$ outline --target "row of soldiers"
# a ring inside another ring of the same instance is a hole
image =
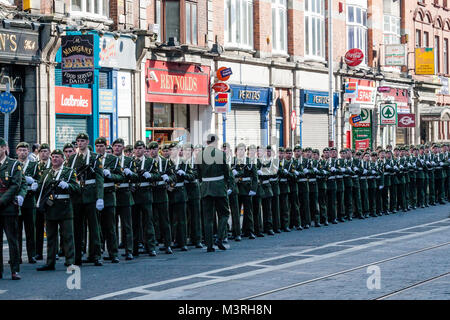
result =
[[[234,151],[225,143],[219,151],[217,135],[208,135],[207,146],[186,144],[181,146],[174,143],[160,147],[155,141],[146,145],[142,140],[128,147],[122,139],[116,139],[109,148],[105,138],[95,139],[95,154],[90,148],[88,135],[83,133],[77,136],[76,145],[70,143],[52,152],[46,143],[39,147],[39,162],[33,162],[28,159],[29,147],[27,143],[17,144],[18,161],[6,157],[6,142],[0,138],[0,232],[5,231],[9,245],[12,279],[19,279],[22,247],[22,228],[25,228],[28,262],[33,263],[43,258],[44,224],[47,235],[47,262],[37,270],[55,270],[60,241],[66,265],[87,263],[102,266],[102,248],[106,242],[107,258],[113,263],[118,263],[119,233],[125,252],[125,260],[131,260],[140,254],[142,244],[149,256],[155,256],[158,243],[164,244],[158,249],[172,255],[172,247],[186,252],[189,244],[201,249],[206,244],[208,252],[215,251],[213,244],[223,251],[228,240],[241,241],[242,236],[252,239],[277,233],[337,223],[357,217],[361,219],[404,211],[450,201],[450,169],[449,146],[436,144],[406,147],[359,151],[342,149],[339,158],[336,148],[324,148],[322,155],[316,148],[278,148],[278,154],[270,146],[263,148],[238,144]],[[86,250],[89,256],[83,260],[83,254]],[[231,226],[227,224],[231,214]]]

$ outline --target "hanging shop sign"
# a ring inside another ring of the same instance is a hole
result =
[[[230,90],[230,86],[228,84],[221,82],[216,82],[212,87],[212,89],[216,92],[226,92]]]
[[[402,44],[388,44],[390,45],[385,45],[385,65],[388,66],[403,66],[407,65],[406,52],[406,45]]]
[[[346,80],[349,85],[357,85],[357,93],[356,98],[351,99],[347,99],[347,103],[357,103],[362,105],[362,107],[369,108],[374,108],[376,100],[377,89],[374,81],[362,79],[348,78]]]
[[[231,107],[229,93],[220,92],[215,94],[214,99],[214,111],[217,113],[226,113],[230,111]]]
[[[297,122],[297,118],[295,110],[292,110],[290,120],[291,127],[292,131],[295,131],[296,129]]]
[[[9,92],[4,92],[0,94],[0,111],[4,114],[12,113],[16,110],[17,106],[17,101],[15,97]]]
[[[397,105],[395,104],[382,104],[380,107],[380,124],[383,125],[396,125],[397,123]]]
[[[217,70],[216,75],[218,79],[218,80],[223,81],[227,81],[230,77],[232,74],[232,68],[222,67]]]
[[[358,96],[358,84],[354,82],[349,82],[345,84],[344,98],[345,100],[350,99],[356,99]]]
[[[364,54],[361,49],[356,48],[354,48],[346,52],[344,59],[346,64],[351,67],[355,67],[362,63],[364,59]]]
[[[435,73],[435,66],[434,49],[432,48],[416,48],[415,51],[415,73],[418,75],[434,75]]]
[[[61,45],[62,61],[61,59],[62,79],[62,85],[93,84],[94,80],[94,37],[91,33],[85,35],[72,35],[62,36]]]
[[[113,113],[114,111],[114,100],[115,98],[113,89],[99,89],[99,112],[109,113]]]
[[[364,150],[368,148],[371,148],[372,140],[372,128],[368,127],[369,128],[360,128],[356,127],[352,129],[353,143],[353,149],[358,150]]]
[[[356,118],[356,122],[353,122],[352,126],[355,127],[362,127],[366,128],[371,127],[371,114],[370,110],[366,109],[361,109],[361,113],[353,118],[354,119]],[[359,115],[360,119],[358,118],[357,118]],[[351,116],[350,120],[352,118]]]
[[[398,117],[398,127],[403,128],[414,128],[416,124],[415,121],[415,114],[399,114]]]
[[[1,29],[0,34],[0,58],[3,60],[18,61],[16,60],[23,61],[38,62],[40,54],[39,41],[39,33],[28,30],[16,30],[18,31]]]
[[[231,86],[231,103],[234,104],[262,105],[270,105],[272,98],[272,92],[271,88],[255,87],[235,85]]]
[[[99,66],[103,67],[112,68],[117,68],[119,65],[121,69],[136,69],[136,44],[131,38],[123,36],[120,37],[116,40],[111,34],[106,34],[99,38]]]
[[[61,87],[55,86],[55,113],[64,114],[69,114],[92,115],[92,92],[90,89],[67,87]]]
[[[389,88],[389,90],[383,91],[380,96],[381,100],[386,102],[387,103],[396,103],[397,105],[397,113],[400,114],[408,114],[411,112],[410,108],[409,99],[410,93],[409,89],[401,88],[390,87],[386,87],[384,88]]]

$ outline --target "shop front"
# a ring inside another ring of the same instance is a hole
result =
[[[226,127],[224,138],[225,142],[229,143],[232,149],[240,143],[244,143],[247,146],[251,145],[260,146],[266,146],[269,141],[269,130],[268,126],[269,120],[269,113],[272,102],[272,89],[263,87],[254,87],[238,85],[230,85],[231,99],[231,111],[226,114]]]
[[[209,107],[210,103],[210,67],[201,65],[178,63],[154,60],[147,60],[146,65],[146,135],[147,141],[156,141],[160,143],[171,141],[177,141],[183,143],[189,141],[193,143],[202,143],[203,130],[210,127],[202,121],[207,113],[212,113]],[[194,134],[200,132],[200,135]]]

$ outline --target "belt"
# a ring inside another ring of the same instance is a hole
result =
[[[376,179],[380,179],[382,177],[378,176],[377,175]]]
[[[176,183],[175,187],[180,187],[184,186],[184,182],[178,182],[180,183]]]
[[[148,182],[143,182],[142,184],[141,182],[139,186],[142,187],[150,186],[150,183]]]
[[[385,175],[390,175],[390,173],[386,172],[382,173]]]
[[[94,179],[89,179],[91,180],[87,180],[83,183],[86,185],[95,184],[96,182],[96,180]]]
[[[418,168],[419,171],[423,171],[423,168]]]
[[[188,184],[193,183],[198,183],[199,182],[198,179],[193,180],[195,181],[189,181],[185,180],[184,183]]]
[[[32,190],[30,186],[27,186],[27,191],[31,191]]]
[[[368,179],[374,179],[376,177],[374,176],[369,176]]]
[[[251,177],[246,177],[242,178],[241,182],[242,181],[251,181]]]
[[[163,185],[165,185],[165,181],[158,181],[157,184],[158,186]]]
[[[202,181],[205,182],[219,181],[224,179],[224,178],[223,174],[222,176],[214,177],[208,177],[202,178]]]
[[[361,179],[367,180],[369,178],[367,177],[361,177]]]
[[[311,178],[313,179],[309,179],[309,182],[315,182],[318,180],[315,178]]]
[[[342,175],[338,175],[338,176],[335,177],[337,178],[343,178],[343,176]]]
[[[269,180],[266,180],[262,181],[262,184],[268,184],[271,182]]]
[[[302,182],[306,182],[309,180],[305,178],[301,178],[303,179],[300,179],[297,181]]]
[[[359,176],[357,175],[353,176],[351,177],[353,178],[359,178]]]
[[[278,178],[270,178],[269,181],[272,182],[277,182],[278,180]]]
[[[111,187],[113,187],[115,184],[112,182],[108,182],[110,183],[104,183],[104,188]]]
[[[129,187],[129,183],[121,183],[120,185],[119,183],[119,188],[125,188]]]
[[[331,176],[327,179],[329,180],[333,180],[337,178],[335,176]]]
[[[435,167],[435,169],[442,169],[442,167]]]
[[[344,178],[352,177],[350,175],[344,175]]]
[[[54,194],[54,199],[59,200],[66,199],[70,199],[70,195],[66,194],[56,194],[55,196]]]
[[[283,178],[278,181],[282,182],[287,182],[287,179],[285,178]]]

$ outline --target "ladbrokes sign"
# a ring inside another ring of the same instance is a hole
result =
[[[64,114],[71,114],[92,115],[92,93],[91,89],[87,89],[66,87],[60,87],[56,86],[55,89],[55,113]]]

